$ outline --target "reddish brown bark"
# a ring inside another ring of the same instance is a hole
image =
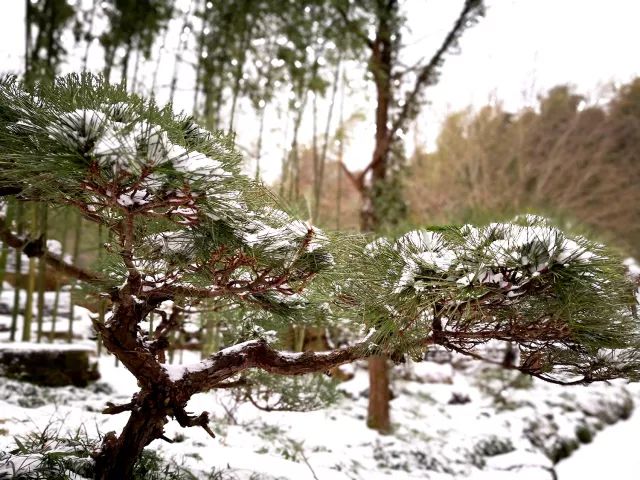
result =
[[[396,2],[392,0],[387,5],[387,9],[379,13],[379,22],[375,39],[371,45],[370,70],[374,78],[377,96],[375,145],[371,162],[362,175],[361,231],[372,232],[378,230],[380,223],[379,212],[376,211],[374,196],[378,187],[386,178],[388,166],[388,154],[391,141],[391,132],[389,128],[390,105],[392,98],[391,72],[392,68],[392,44],[390,23],[397,7]],[[367,425],[383,433],[391,432],[389,396],[389,375],[386,357],[376,356],[369,359],[369,395]],[[369,180],[365,181],[366,170],[371,170]]]
[[[390,433],[391,429],[389,402],[390,404],[389,370],[387,358],[383,356],[376,356],[370,358],[368,362],[369,374],[369,396],[367,426],[382,433]]]

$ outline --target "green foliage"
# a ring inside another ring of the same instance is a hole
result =
[[[202,130],[192,119],[127,93],[122,86],[112,86],[91,75],[72,75],[50,83],[43,82],[28,91],[14,78],[6,78],[0,86],[0,114],[3,130],[0,134],[0,146],[2,150],[0,186],[20,190],[20,198],[36,198],[57,206],[66,205],[79,209],[84,217],[104,226],[116,236],[122,232],[124,219],[131,215],[134,229],[131,240],[132,261],[145,276],[141,294],[148,296],[164,285],[211,288],[213,284],[226,284],[230,293],[215,300],[217,311],[236,310],[231,315],[242,324],[264,324],[263,329],[284,328],[283,318],[289,321],[305,316],[307,323],[326,324],[330,309],[326,308],[326,292],[341,272],[333,272],[337,259],[345,256],[340,245],[350,243],[350,238],[332,244],[336,238],[284,213],[269,192],[240,173],[240,156],[233,150],[230,137]],[[87,292],[102,293],[118,287],[128,275],[128,267],[122,256],[121,243],[106,244],[106,250],[94,265],[101,279],[84,286]],[[265,279],[273,283],[250,292],[244,287]],[[238,302],[239,296],[248,301]]]
[[[313,374],[302,376],[273,376],[260,371],[254,371],[245,376],[247,383],[245,390],[245,395],[256,407],[266,411],[308,411],[322,408],[337,402],[342,395],[336,388],[339,382],[323,374]]]
[[[224,317],[229,327],[220,329],[225,344],[285,331],[292,323],[323,326],[346,325],[353,333],[364,327],[369,333],[363,354],[383,352],[398,360],[405,352],[420,358],[425,346],[434,343],[475,357],[475,348],[492,339],[517,342],[522,356],[521,370],[548,379],[581,377],[586,382],[618,377],[635,379],[639,371],[638,324],[630,309],[635,302],[633,286],[626,277],[620,260],[603,246],[581,237],[567,235],[540,217],[526,216],[483,226],[443,227],[412,231],[395,240],[381,239],[367,245],[364,237],[326,233],[285,213],[268,191],[240,173],[240,158],[228,137],[201,129],[192,119],[135,96],[90,75],[66,77],[28,89],[11,77],[0,83],[0,187],[19,190],[19,197],[76,207],[84,217],[109,229],[114,237],[101,258],[91,288],[96,293],[114,292],[127,287],[141,305],[156,307],[166,298],[186,309],[203,304]]]
[[[97,447],[97,442],[89,437],[85,429],[80,428],[74,432],[63,432],[62,425],[51,422],[38,431],[33,431],[25,435],[14,437],[16,448],[9,452],[1,452],[0,465],[13,471],[13,478],[21,480],[67,480],[71,478],[81,477],[91,477],[93,473],[93,463],[90,457],[91,452]]]
[[[99,445],[99,440],[88,436],[86,429],[80,428],[73,432],[64,431],[61,423],[50,422],[39,431],[33,431],[25,435],[14,437],[15,448],[9,452],[0,452],[0,468],[12,471],[12,478],[19,480],[69,480],[79,478],[92,478],[94,474],[94,465],[91,456]],[[232,480],[237,478],[232,472],[214,469],[208,473],[202,472],[194,473],[173,459],[167,460],[162,458],[154,450],[145,449],[135,465],[132,480],[194,480],[198,479],[219,480]]]
[[[125,54],[122,60],[125,75],[128,61],[131,50],[138,50],[148,59],[151,55],[151,50],[158,35],[167,25],[173,14],[173,2],[169,0],[106,0],[101,5],[111,27],[101,35],[99,40],[105,50],[105,76],[109,77],[110,70],[113,64],[115,53],[118,48],[125,48]]]
[[[583,424],[576,428],[576,436],[580,443],[586,444],[590,443],[593,439],[594,434],[588,426]]]
[[[293,96],[290,102],[290,109],[297,110],[305,104],[309,91],[323,96],[329,83],[325,80],[336,63],[355,47],[353,40],[332,3],[318,0],[307,0],[295,2],[241,0],[236,2],[205,2],[195,13],[202,24],[202,29],[197,38],[197,48],[199,52],[197,88],[204,92],[203,106],[194,106],[207,126],[213,128],[220,128],[220,111],[225,99],[222,93],[229,89],[233,95],[243,94],[248,97],[256,110],[262,109],[271,100],[283,84],[290,85]]]
[[[132,480],[196,480],[198,477],[185,468],[179,465],[174,461],[167,462],[154,451],[149,449],[145,449],[135,465]]]
[[[28,28],[36,28],[35,42],[30,38],[27,54],[27,70],[24,77],[29,83],[41,79],[50,80],[56,75],[58,66],[67,52],[62,43],[63,32],[75,15],[74,7],[66,0],[43,0],[39,1],[30,1],[26,3]]]
[[[416,355],[425,347],[419,340],[431,338],[433,342],[466,354],[473,354],[475,348],[493,339],[517,342],[521,350],[523,370],[548,379],[560,377],[583,378],[587,381],[615,377],[636,378],[638,371],[638,323],[631,310],[634,301],[634,287],[626,276],[620,260],[603,246],[579,237],[569,237],[539,217],[525,216],[508,223],[494,224],[479,228],[469,226],[413,231],[392,242],[382,238],[366,247],[373,260],[354,270],[366,272],[350,283],[355,290],[342,292],[344,298],[358,303],[365,322],[373,330],[372,342],[392,356],[417,344]],[[369,289],[376,289],[381,301],[366,303],[357,301],[360,282],[367,283]]]

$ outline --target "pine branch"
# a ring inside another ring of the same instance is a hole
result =
[[[197,392],[204,392],[217,387],[227,379],[250,368],[258,368],[270,373],[284,375],[300,375],[308,373],[329,371],[331,368],[369,356],[369,342],[365,341],[346,347],[324,352],[308,352],[298,353],[284,352],[273,349],[264,339],[250,341],[224,349],[211,356],[191,369],[187,369],[182,379],[176,382],[176,387],[186,399]]]

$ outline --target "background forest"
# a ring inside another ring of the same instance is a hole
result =
[[[25,22],[8,41],[23,65],[0,70],[34,86],[70,72],[91,72],[131,93],[181,110],[240,152],[242,173],[269,186],[282,206],[327,231],[356,232],[392,237],[425,225],[485,225],[527,213],[545,216],[564,229],[606,243],[622,257],[640,256],[640,160],[640,79],[608,86],[595,97],[566,83],[538,93],[528,107],[507,108],[500,98],[445,115],[434,142],[427,138],[424,112],[431,107],[431,93],[451,60],[464,49],[463,38],[493,10],[481,0],[451,2],[438,27],[423,31],[413,15],[419,9],[413,3],[393,0],[233,0],[29,0],[11,2]],[[509,370],[517,355],[511,344],[502,342],[491,350],[494,366],[472,367],[443,349],[428,352],[429,367],[394,367],[387,356],[373,355],[353,372],[345,368],[330,373],[343,384],[316,378],[312,383],[282,383],[267,375],[258,376],[220,400],[219,423],[243,425],[244,409],[271,412],[317,408],[335,402],[341,391],[353,401],[356,419],[339,411],[339,418],[390,436],[354,438],[351,444],[365,445],[372,465],[341,457],[339,468],[323,462],[325,477],[313,470],[302,440],[293,440],[261,423],[259,436],[266,445],[255,448],[304,466],[273,468],[275,477],[292,468],[291,478],[329,478],[338,471],[353,479],[377,469],[390,475],[395,471],[458,478],[493,468],[490,475],[512,471],[485,459],[512,452],[535,454],[533,479],[553,478],[555,465],[607,424],[632,415],[634,391],[616,384],[583,396],[540,387],[528,376]],[[91,317],[103,322],[111,304],[105,296],[93,295],[83,282],[49,268],[35,257],[17,253],[8,240],[0,252],[0,307],[7,341],[94,344],[103,376],[115,376],[101,340],[90,327]],[[41,241],[80,270],[108,263],[113,232],[86,220],[75,209],[34,201],[15,201],[14,192],[1,190],[6,229]],[[211,355],[241,335],[242,323],[231,311],[206,303],[149,318],[149,332],[175,313],[187,325],[171,333],[167,364]],[[490,402],[501,431],[466,445],[459,416],[440,426],[464,446],[452,453],[440,443],[434,448],[429,429],[412,431],[410,410],[427,403],[429,416],[444,412],[442,405],[473,405],[475,395]],[[292,351],[319,351],[344,344],[353,332],[312,318],[281,328],[284,346]],[[163,459],[150,454],[136,472],[141,478],[149,471],[171,470]],[[531,406],[536,420],[510,438],[508,411],[523,422]],[[424,441],[425,457],[398,444],[415,434]],[[38,439],[21,436],[14,454],[30,451]],[[545,424],[541,417],[558,406],[557,416],[571,420]],[[195,473],[195,478],[216,478],[216,467],[210,474]],[[438,383],[434,392],[413,384]],[[525,405],[526,390],[532,392],[534,406]],[[429,34],[429,48],[415,40]],[[201,459],[194,456],[187,463],[197,469]],[[325,446],[321,442],[312,449],[321,456]],[[528,464],[518,456],[512,465]],[[175,474],[186,474],[174,462]]]

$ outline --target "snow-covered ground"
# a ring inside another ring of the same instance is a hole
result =
[[[175,442],[154,441],[149,447],[202,476],[214,469],[233,479],[263,478],[324,480],[357,479],[402,479],[552,480],[555,461],[577,450],[570,459],[558,465],[561,480],[599,478],[594,473],[600,458],[606,458],[608,463],[623,465],[620,477],[631,468],[634,426],[640,428],[640,415],[612,427],[607,426],[629,415],[638,390],[617,382],[586,387],[560,387],[455,356],[442,362],[427,361],[395,367],[392,408],[393,434],[384,436],[366,428],[367,384],[366,362],[355,364],[355,378],[341,384],[342,397],[335,405],[311,412],[265,412],[244,401],[239,401],[227,390],[195,395],[186,409],[193,412],[210,411],[215,440],[199,428],[182,429],[174,420],[167,425],[166,436]],[[98,359],[102,380],[85,388],[46,388],[0,378],[0,451],[5,452],[15,448],[15,437],[42,430],[80,431],[93,438],[112,430],[121,431],[128,414],[111,416],[100,414],[107,401],[124,404],[137,389],[135,379],[128,371],[115,365],[114,357],[104,355]],[[61,316],[55,328],[64,333],[68,327],[68,293],[59,298]],[[89,311],[75,307],[77,331],[90,329]],[[187,364],[199,359],[193,351],[174,356]],[[1,300],[11,305],[13,291],[4,291]],[[10,315],[0,312],[0,324],[10,322]],[[82,345],[96,345],[83,334]],[[19,466],[23,458],[9,459]],[[595,436],[592,445],[580,446]]]
[[[157,440],[150,447],[196,472],[224,471],[236,478],[248,478],[256,471],[264,478],[303,479],[450,479],[454,478],[540,480],[552,479],[550,457],[579,446],[578,430],[593,432],[615,421],[629,408],[630,395],[624,387],[618,385],[565,388],[516,378],[512,374],[460,362],[455,369],[449,365],[425,362],[397,369],[400,377],[394,384],[395,398],[392,402],[395,430],[393,435],[381,436],[365,427],[367,381],[363,365],[357,365],[355,378],[340,386],[346,395],[336,406],[312,412],[263,412],[247,403],[235,403],[232,393],[225,391],[196,395],[188,405],[191,412],[210,411],[217,438],[213,440],[200,428],[183,429],[174,421],[167,425],[167,437],[176,441],[171,444]],[[122,429],[127,415],[108,416],[99,413],[107,401],[125,402],[136,389],[135,380],[125,369],[115,366],[113,357],[104,356],[99,359],[103,380],[86,389],[37,387],[13,381],[4,381],[0,385],[0,451],[10,449],[16,436],[47,427],[70,430],[85,429],[89,436]],[[561,478],[597,478],[569,474]]]
[[[558,480],[568,480],[579,479],[583,480],[608,478],[619,480],[636,480],[640,475],[640,455],[638,455],[638,441],[640,437],[640,412],[636,412],[628,421],[621,422],[608,428],[596,436],[592,443],[584,446],[578,450],[566,460],[558,464],[556,468]]]

